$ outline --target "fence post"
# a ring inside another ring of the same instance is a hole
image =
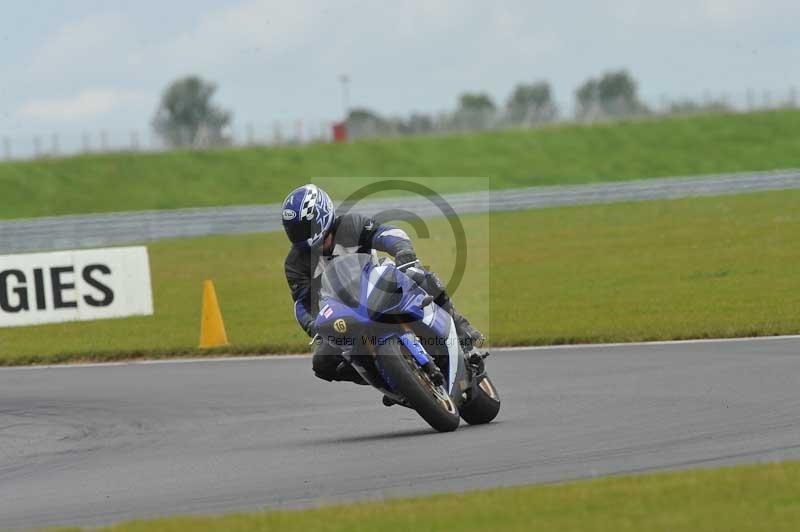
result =
[[[237,129],[235,126],[231,125],[230,127],[229,125],[229,135],[230,143],[229,147],[237,147],[239,142],[239,140],[237,136]]]
[[[91,151],[91,145],[90,136],[88,133],[84,132],[82,135],[82,145],[83,151],[86,155],[87,154]]]
[[[108,134],[106,130],[101,130],[100,135],[100,148],[101,152],[106,152],[108,148]]]
[[[139,139],[138,132],[134,130],[133,129],[130,133],[130,147],[131,151],[139,151]]]
[[[59,152],[59,137],[57,133],[53,133],[51,137],[51,155],[56,156],[58,156]]]
[[[278,145],[282,144],[282,135],[281,126],[280,122],[275,122],[273,128],[273,144]]]
[[[4,154],[4,158],[7,162],[11,160],[11,142],[9,138],[8,137],[4,137],[3,142]]]
[[[764,107],[766,110],[770,110],[772,106],[772,95],[770,91],[764,91],[763,94],[763,103]]]
[[[255,140],[254,127],[252,123],[248,123],[246,126],[246,142],[248,146],[252,146],[255,144]]]
[[[748,89],[746,95],[746,101],[747,111],[749,112],[754,110],[755,100],[754,93],[752,89]]]

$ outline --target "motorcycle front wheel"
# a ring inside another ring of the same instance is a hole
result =
[[[407,348],[399,341],[390,341],[376,348],[377,364],[387,382],[395,392],[405,398],[408,402],[429,425],[439,432],[448,432],[456,430],[460,421],[460,415],[456,405],[444,387],[435,385],[425,371],[421,368]]]

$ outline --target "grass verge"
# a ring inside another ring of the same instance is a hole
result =
[[[102,530],[121,532],[180,532],[192,530],[217,531],[299,531],[350,532],[380,530],[451,531],[461,532],[495,530],[512,531],[552,530],[567,531],[624,531],[657,530],[702,532],[723,530],[731,532],[758,531],[792,531],[800,529],[800,500],[796,493],[800,480],[800,462],[785,463],[610,478],[553,485],[498,489],[461,494],[326,507],[296,511],[275,511],[214,517],[179,517],[127,523]]]
[[[487,333],[492,345],[530,345],[775,335],[800,333],[800,209],[800,190],[718,197],[559,208],[463,217],[470,253],[465,277],[454,298],[459,308]],[[221,350],[225,353],[305,352],[308,340],[295,323],[282,267],[287,246],[282,232],[166,241],[149,245],[156,315],[151,317],[59,324],[0,330],[0,365],[62,362],[74,360],[97,361],[222,353],[197,350],[202,280],[214,279],[232,346]],[[419,256],[436,271],[446,273],[452,270],[454,249],[445,220],[430,221],[431,238],[416,240]]]
[[[149,155],[126,153],[0,164],[0,187],[4,197],[0,205],[0,219],[83,213],[278,202],[291,188],[318,176],[385,176],[406,177],[477,176],[492,177],[494,186],[499,188],[625,180],[653,177],[800,167],[800,112],[795,110],[735,115],[712,115],[588,126],[572,125],[532,130],[515,130],[469,135],[391,139],[336,145],[325,144],[297,147],[175,152]],[[321,179],[315,180],[341,198],[340,181]],[[453,188],[452,192],[475,189],[475,183],[466,182]]]

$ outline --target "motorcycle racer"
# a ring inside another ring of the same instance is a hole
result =
[[[295,319],[310,337],[316,337],[315,318],[319,310],[320,278],[326,262],[335,256],[351,253],[366,253],[385,252],[392,256],[400,270],[414,265],[419,273],[414,280],[433,297],[435,302],[452,316],[459,339],[465,351],[483,340],[483,335],[469,323],[467,319],[457,311],[438,276],[421,268],[411,241],[406,232],[397,227],[378,223],[371,218],[355,213],[336,216],[334,205],[327,193],[315,185],[307,184],[292,191],[283,202],[282,219],[283,227],[292,245],[284,263],[285,273],[294,303]],[[321,340],[316,346],[312,361],[313,370],[316,376],[327,381],[349,381],[364,383],[359,374],[340,356],[341,348]]]

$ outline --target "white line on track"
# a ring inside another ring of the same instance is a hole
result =
[[[203,363],[251,361],[285,360],[294,359],[310,358],[311,354],[268,354],[264,355],[232,356],[180,358],[172,358],[149,360],[145,359],[114,362],[82,363],[48,364],[36,365],[0,367],[0,371],[30,370],[43,369],[73,369],[141,365],[174,364]]]
[[[586,349],[612,347],[654,346],[669,345],[697,344],[720,343],[765,341],[774,340],[800,340],[800,335],[785,335],[779,336],[740,337],[734,338],[692,339],[683,340],[663,341],[632,342],[584,344],[570,344],[554,345],[526,346],[505,347],[489,348],[494,351],[548,350],[569,349]]]
[[[247,356],[176,358],[149,360],[135,360],[115,362],[59,364],[19,366],[0,367],[0,371],[10,371],[48,369],[73,369],[107,367],[140,365],[204,363],[254,361],[266,361],[310,358],[311,354],[268,354],[266,355],[253,355]],[[614,347],[623,347],[703,344],[714,343],[749,342],[781,340],[800,340],[800,335],[785,335],[781,336],[746,337],[732,338],[704,339],[618,343],[578,344],[503,347],[487,348],[493,352],[510,352],[527,350],[534,351],[588,349],[594,349]]]

